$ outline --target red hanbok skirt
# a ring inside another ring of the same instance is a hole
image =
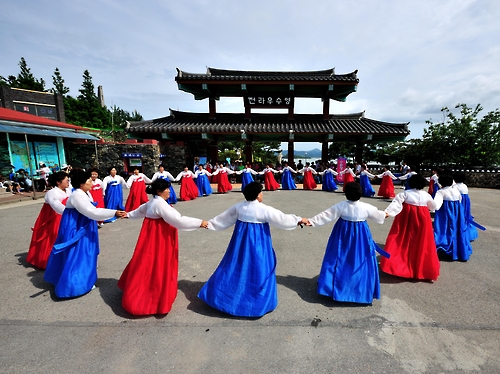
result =
[[[343,189],[343,193],[345,190],[345,185],[348,183],[353,182],[355,181],[353,175],[349,173],[345,173],[344,176]]]
[[[382,179],[377,195],[383,197],[387,198],[391,198],[395,197],[395,193],[394,186],[391,176],[385,175]]]
[[[275,180],[274,175],[272,172],[267,172],[264,174],[264,178],[265,188],[267,191],[273,191],[279,189],[280,186],[278,182]]]
[[[218,193],[225,193],[232,190],[233,187],[232,186],[228,179],[227,173],[220,173],[215,176],[218,176]]]
[[[96,207],[99,208],[105,208],[104,201],[104,199],[102,189],[92,190],[92,189],[89,191],[95,203],[96,201],[97,203]]]
[[[141,181],[134,181],[131,186],[129,195],[126,202],[125,211],[129,212],[136,209],[141,205],[149,201],[146,191],[146,187],[145,183],[142,179]]]
[[[317,186],[316,182],[315,182],[311,171],[305,171],[304,174],[303,185],[303,189],[306,190],[314,190]]]
[[[40,269],[46,269],[48,259],[58,234],[61,219],[62,215],[53,210],[49,204],[44,203],[38,217],[32,230],[33,231],[29,249],[26,259],[27,262]],[[66,204],[67,198],[63,202],[64,206]]]
[[[437,253],[432,223],[430,213],[427,206],[416,206],[403,203],[403,209],[395,218],[387,238],[384,250],[390,254],[390,258],[381,257],[380,262],[380,268],[383,272],[397,276],[407,278],[434,280],[438,279],[440,268],[440,264]]]
[[[166,314],[170,311],[177,294],[178,264],[178,230],[162,219],[145,218],[139,236],[132,258],[126,267],[118,282],[118,287],[123,290],[122,305],[125,310],[134,315]]]
[[[181,178],[180,195],[180,200],[187,201],[192,200],[197,198],[199,193],[196,185],[192,177],[188,176],[186,176]]]
[[[434,179],[431,178],[429,182],[428,192],[432,197],[434,190],[434,183],[435,183]]]

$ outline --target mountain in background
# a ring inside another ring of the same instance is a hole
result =
[[[294,153],[294,158],[297,159],[303,158],[306,159],[312,159],[316,160],[317,159],[321,159],[321,150],[317,148],[307,151],[299,151],[295,150]],[[284,150],[282,154],[283,158],[288,156],[288,151]]]

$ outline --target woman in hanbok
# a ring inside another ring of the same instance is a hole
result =
[[[339,172],[338,175],[342,175],[344,176],[343,185],[343,192],[345,192],[345,187],[347,183],[354,182],[356,177],[356,175],[352,169],[350,164],[348,164],[345,169]]]
[[[125,207],[125,211],[129,212],[136,209],[141,205],[149,201],[146,191],[146,183],[149,184],[152,182],[147,176],[140,172],[139,168],[134,168],[133,173],[128,179],[126,184],[130,190],[126,203]]]
[[[467,234],[470,241],[475,241],[478,237],[478,233],[477,228],[485,232],[486,228],[479,224],[474,221],[474,217],[471,213],[471,204],[468,192],[468,187],[465,183],[465,173],[461,172],[456,172],[453,176],[455,183],[454,187],[460,191],[462,197],[461,201],[465,219],[467,224]]]
[[[80,296],[89,292],[94,286],[97,279],[97,259],[100,251],[99,247],[98,230],[96,221],[108,219],[112,217],[125,217],[125,212],[112,209],[96,208],[89,193],[92,186],[92,182],[89,171],[74,169],[71,174],[71,179],[74,190],[67,201],[62,217],[57,238],[50,255],[44,276],[44,280],[55,286],[55,295],[59,298],[67,298]]]
[[[410,165],[407,173],[397,178],[400,180],[405,181],[405,190],[408,189],[409,189],[409,180],[413,175],[417,174],[417,172],[415,166]]]
[[[91,168],[90,171],[91,172],[92,186],[91,190],[89,191],[97,208],[105,208],[104,199],[102,185],[103,181],[98,178],[99,174],[99,170],[96,168]],[[98,228],[101,228],[103,225],[103,221],[98,221]]]
[[[308,225],[315,226],[320,226],[328,223],[337,220],[334,226],[327,245],[318,281],[317,292],[322,295],[332,298],[337,301],[371,304],[374,298],[380,299],[380,284],[376,251],[387,257],[387,254],[374,241],[366,220],[371,219],[380,224],[384,222],[387,213],[379,210],[374,206],[360,201],[362,193],[360,185],[355,182],[350,182],[345,185],[345,193],[347,200],[337,204],[309,219]]]
[[[212,194],[212,189],[210,183],[209,178],[212,175],[208,170],[204,169],[203,165],[199,164],[201,165],[198,165],[198,170],[195,171],[195,175],[196,183],[198,190],[198,196],[200,197],[204,196],[208,196]]]
[[[217,183],[218,187],[218,193],[222,193],[223,194],[227,192],[232,190],[232,186],[228,179],[228,174],[232,174],[236,172],[228,168],[224,165],[225,166],[219,166],[219,167],[213,174],[212,172],[212,176],[216,176]]]
[[[158,172],[157,172],[152,176],[151,181],[153,182],[158,179],[164,179],[171,182],[175,181],[175,179],[169,172],[165,170],[164,166],[161,163],[158,167]],[[176,204],[177,202],[177,197],[174,189],[172,185],[170,183],[170,193],[169,197],[167,201],[170,204]]]
[[[217,162],[216,162],[214,166],[210,172],[212,173],[211,182],[211,183],[215,184],[219,184],[219,177],[220,177],[218,173],[216,173],[218,169],[219,169],[223,166]]]
[[[434,198],[436,193],[439,189],[440,187],[438,181],[439,177],[439,173],[443,173],[443,170],[439,168],[434,168],[436,169],[432,169],[432,173],[431,177],[427,178],[428,183],[429,181],[428,193]]]
[[[434,217],[434,235],[438,254],[443,254],[448,258],[454,261],[467,261],[472,253],[472,246],[471,246],[467,229],[467,223],[461,202],[462,196],[459,190],[453,187],[453,176],[446,174],[439,175],[439,183],[441,187],[436,193],[435,199],[436,209]]]
[[[314,190],[317,186],[317,185],[314,179],[313,174],[316,175],[317,173],[315,169],[311,167],[309,162],[306,162],[306,166],[300,170],[298,170],[298,173],[300,173],[304,175],[303,180],[303,189],[306,190]]]
[[[252,169],[251,164],[247,163],[244,169],[239,171],[236,171],[235,173],[242,176],[241,191],[243,191],[247,184],[248,184],[254,181],[252,174],[253,175],[258,175],[259,173]]]
[[[386,198],[393,198],[396,196],[394,186],[393,180],[398,180],[398,178],[391,172],[387,166],[384,166],[384,172],[378,175],[377,176],[377,177],[382,179],[377,195]]]
[[[372,185],[371,184],[370,179],[376,178],[374,177],[376,176],[367,171],[366,166],[367,165],[362,164],[361,166],[361,170],[359,175],[361,188],[362,188],[362,196],[365,197],[373,197],[375,194],[375,192]]]
[[[180,180],[181,185],[180,188],[180,200],[184,201],[195,200],[198,196],[198,188],[195,183],[193,179],[195,178],[195,174],[190,170],[186,164],[183,169],[177,176],[175,180],[178,181]]]
[[[440,264],[436,249],[434,234],[430,212],[435,210],[435,203],[431,196],[423,190],[426,184],[425,178],[421,174],[416,174],[409,179],[409,189],[399,193],[385,211],[390,216],[395,217],[387,238],[384,250],[390,254],[390,258],[380,258],[380,269],[386,273],[405,278],[429,280],[437,280],[440,272]]]
[[[117,174],[117,169],[113,167],[109,169],[109,175],[104,178],[102,185],[104,200],[105,207],[108,209],[119,210],[123,211],[125,208],[123,204],[123,191],[121,187],[128,188],[124,178]],[[117,219],[114,216],[109,219],[104,221],[104,223],[108,223],[113,222]]]
[[[333,165],[332,167],[329,167],[325,170],[317,173],[321,175],[323,179],[322,184],[322,190],[324,191],[331,192],[335,191],[339,188],[338,187],[335,182],[335,177],[339,174],[333,169]]]
[[[65,172],[57,172],[48,176],[49,184],[54,187],[47,192],[44,197],[45,202],[42,207],[34,226],[30,245],[26,259],[27,262],[40,269],[45,269],[52,248],[57,237],[62,214],[65,208],[66,202],[71,193],[68,176]]]
[[[289,230],[294,229],[299,224],[308,221],[292,214],[286,214],[262,203],[262,185],[256,181],[248,184],[243,192],[246,201],[237,204],[209,221],[209,229],[220,231],[235,225],[231,240],[219,265],[215,271],[199,292],[198,297],[212,307],[228,314],[243,317],[260,317],[276,308],[277,304],[276,265],[276,257],[272,244],[270,229],[270,224],[279,228]]]
[[[280,185],[279,184],[276,180],[274,176],[274,173],[278,173],[278,171],[274,169],[268,164],[266,164],[266,166],[264,170],[258,173],[261,175],[264,175],[264,182],[265,190],[268,191],[274,191],[278,189],[279,189]]]
[[[118,282],[118,287],[123,290],[122,305],[127,312],[134,315],[142,315],[165,314],[170,311],[177,294],[178,264],[178,229],[186,231],[195,230],[200,227],[208,228],[208,222],[200,219],[183,216],[167,203],[169,192],[170,182],[164,179],[157,179],[150,187],[150,191],[153,197],[148,203],[127,214],[128,218],[144,218],[139,237],[132,258],[126,267]]]
[[[293,190],[297,188],[295,183],[294,181],[294,177],[292,173],[298,174],[296,173],[298,172],[291,167],[285,161],[283,168],[280,172],[281,174],[282,172],[282,178],[281,182],[282,186],[282,190]]]

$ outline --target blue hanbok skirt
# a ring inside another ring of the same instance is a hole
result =
[[[375,194],[375,192],[371,184],[369,177],[366,175],[361,175],[360,178],[360,183],[362,190],[362,196],[367,197],[373,197]]]
[[[89,292],[94,285],[97,279],[97,259],[100,251],[99,246],[97,222],[83,215],[73,208],[66,208],[63,212],[57,238],[48,260],[47,267],[44,276],[44,280],[55,285],[55,295],[60,298],[67,298],[80,296]]]
[[[237,220],[233,234],[225,254],[216,270],[199,292],[198,297],[212,307],[221,311],[235,316],[248,317],[259,317],[275,309],[277,305],[277,290],[275,269],[276,265],[276,258],[272,243],[269,223],[252,223],[244,222]]]
[[[252,174],[248,172],[243,172],[242,175],[242,183],[241,190],[243,191],[247,184],[248,184],[255,181],[254,180]]]
[[[469,196],[468,194],[462,194],[462,200],[461,202],[467,226],[467,235],[469,239],[469,241],[473,241],[477,239],[478,237],[478,232],[476,227],[474,224],[474,218],[471,213],[471,206]]]
[[[204,174],[199,174],[197,178],[196,179],[196,184],[198,188],[198,192],[199,192],[198,196],[202,197],[203,195],[207,195],[207,196],[212,194],[212,189],[209,181],[207,176]]]
[[[437,251],[444,253],[453,260],[467,261],[472,253],[472,247],[467,232],[467,224],[462,206],[459,201],[453,201],[445,200],[440,209],[435,211],[434,220],[434,233]]]
[[[335,182],[333,174],[328,172],[323,174],[322,189],[323,191],[327,191],[331,192],[337,190],[338,188]]]
[[[107,184],[104,199],[105,208],[109,209],[120,210],[125,210],[123,203],[123,192],[121,184],[115,181]],[[103,221],[107,223],[116,221],[116,217]]]
[[[287,169],[288,170],[284,170],[281,182],[283,191],[284,190],[293,190],[297,188],[291,171]]]
[[[380,299],[380,282],[376,251],[384,253],[373,240],[367,221],[349,221],[339,218],[334,226],[327,245],[318,281],[317,293],[330,297],[337,301],[370,304],[374,298]]]

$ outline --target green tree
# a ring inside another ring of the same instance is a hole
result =
[[[112,123],[111,122],[112,119],[110,113],[106,108],[101,106],[99,99],[95,92],[95,87],[92,81],[89,71],[85,69],[83,76],[83,81],[82,86],[79,91],[80,95],[77,97],[78,103],[76,110],[74,111],[75,119],[82,126],[98,128],[111,128]]]
[[[459,109],[459,115],[455,115],[448,107],[442,107],[443,121],[438,123],[426,121],[429,127],[425,129],[422,139],[414,139],[408,144],[404,153],[406,161],[410,158],[417,160],[422,164],[431,165],[447,165],[461,167],[481,166],[485,167],[500,164],[500,139],[499,135],[500,113],[499,108],[480,118],[480,112],[484,109],[478,104],[475,108],[471,108],[464,104],[457,104],[454,109]]]
[[[68,94],[70,90],[69,88],[64,85],[65,82],[61,75],[61,74],[57,66],[54,72],[54,75],[52,76],[54,88],[51,89],[51,92],[63,95],[64,96]]]
[[[25,59],[22,56],[19,64],[20,72],[17,77],[10,75],[7,80],[5,78],[1,77],[2,84],[5,84],[11,87],[45,92],[45,81],[42,79],[39,80],[35,78],[27,64]]]

